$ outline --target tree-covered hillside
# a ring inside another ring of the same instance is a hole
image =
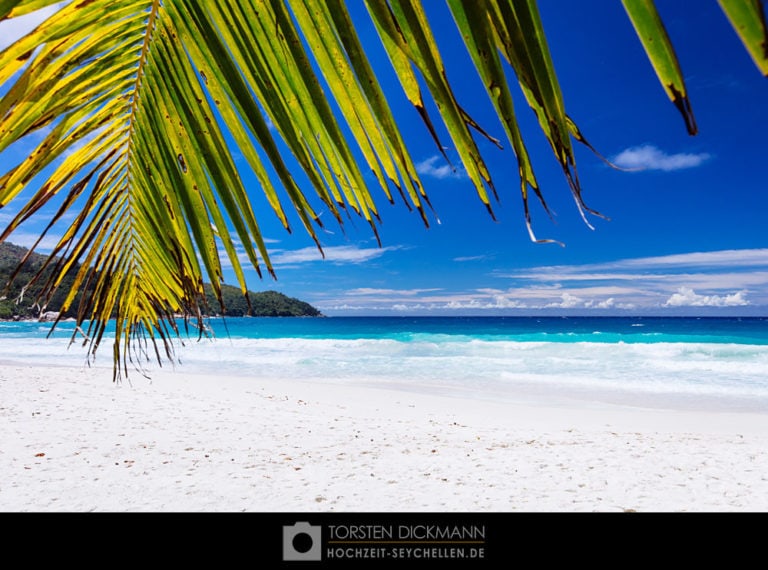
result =
[[[27,249],[13,244],[0,243],[0,319],[26,319],[39,318],[42,311],[58,312],[64,299],[72,284],[77,268],[73,269],[65,278],[57,293],[55,293],[47,307],[39,307],[36,302],[41,292],[41,285],[34,283],[22,292],[23,287],[29,283],[47,260],[47,256],[33,253],[15,278],[10,290],[6,291],[7,284],[20,262],[27,253]],[[300,316],[321,316],[320,311],[307,303],[274,291],[256,292],[248,292],[252,307],[249,311],[248,303],[238,288],[224,285],[221,289],[227,316],[264,316],[277,317]],[[212,314],[221,313],[219,304],[213,294],[210,286],[206,285],[206,298]],[[76,310],[82,290],[80,291],[73,306]],[[70,310],[64,317],[74,317],[74,311]],[[92,287],[85,287],[85,294],[91,294]],[[41,279],[39,283],[44,283],[46,279]]]
[[[227,316],[235,317],[240,316],[296,317],[301,316],[321,316],[320,310],[307,303],[275,291],[255,292],[249,292],[252,310],[250,312],[246,300],[238,288],[224,285],[222,289],[222,293]],[[206,284],[205,287],[208,306],[215,312],[219,306],[218,302],[213,294],[210,286]]]

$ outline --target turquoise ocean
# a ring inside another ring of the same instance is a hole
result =
[[[560,401],[578,400],[583,404],[605,404],[678,409],[708,409],[768,413],[768,318],[540,317],[329,317],[325,318],[213,318],[208,323],[214,338],[198,340],[194,334],[177,347],[176,373],[202,373],[214,375],[364,385],[500,401],[540,400],[555,397]],[[86,353],[79,343],[68,346],[74,324],[63,321],[49,339],[50,324],[33,322],[1,322],[0,327],[0,365],[21,362],[85,367]],[[111,347],[105,342],[92,365],[111,369]]]

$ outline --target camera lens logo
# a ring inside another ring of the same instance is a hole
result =
[[[312,525],[307,522],[298,522],[291,526],[283,526],[283,561],[320,561],[322,558],[321,543],[322,527],[319,525]]]

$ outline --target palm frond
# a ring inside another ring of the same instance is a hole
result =
[[[276,218],[290,232],[288,208],[318,245],[319,216],[311,204],[320,202],[341,224],[346,210],[359,214],[377,234],[376,192],[393,202],[393,190],[428,223],[429,202],[401,130],[343,0],[94,0],[65,3],[38,27],[0,52],[0,154],[19,141],[39,141],[30,156],[0,172],[0,208],[18,203],[14,217],[0,235],[0,242],[53,204],[55,209],[39,239],[64,220],[73,217],[48,260],[54,270],[44,287],[43,306],[73,268],[80,267],[61,313],[71,308],[78,290],[89,286],[95,292],[76,307],[78,325],[87,323],[89,354],[95,354],[112,319],[115,323],[115,378],[127,373],[130,361],[172,358],[178,317],[202,320],[205,309],[204,281],[209,281],[222,307],[223,251],[244,294],[248,291],[237,244],[256,271],[275,274],[257,218],[250,194],[243,184],[241,168],[250,169]],[[566,109],[535,0],[448,0],[448,5],[517,160],[526,223],[533,240],[528,202],[531,190],[547,209],[517,118],[508,73],[514,75],[558,161],[584,219],[596,212],[585,206],[576,169],[574,141],[586,142]],[[493,215],[494,184],[475,135],[500,143],[476,122],[457,97],[421,0],[365,0],[368,11],[405,94],[442,151],[441,132],[446,132],[479,198]],[[629,14],[670,97],[682,109],[690,131],[696,130],[676,57],[651,0],[623,0]],[[764,9],[761,2],[719,2],[764,74],[766,69]],[[48,0],[0,0],[0,22],[61,3]],[[427,111],[426,94],[435,103],[443,129]],[[363,173],[375,176],[375,188],[369,188]],[[294,162],[307,182],[300,188]],[[233,154],[241,154],[247,167],[239,166]]]
[[[766,21],[765,8],[762,0],[717,0],[760,71],[764,76],[768,76],[768,28]]]
[[[693,114],[684,79],[674,48],[656,8],[653,0],[622,0],[625,8],[662,85],[670,99],[680,112],[684,119],[689,134],[695,135],[698,130]]]

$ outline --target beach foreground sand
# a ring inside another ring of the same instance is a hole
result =
[[[37,511],[170,511],[174,512],[291,511],[319,512],[492,511],[768,511],[768,415],[664,410],[558,402],[500,403],[378,388],[319,383],[198,376],[182,370],[154,372],[150,382],[137,375],[119,386],[111,383],[111,370],[103,368],[39,367],[5,363],[0,368],[0,511]]]

